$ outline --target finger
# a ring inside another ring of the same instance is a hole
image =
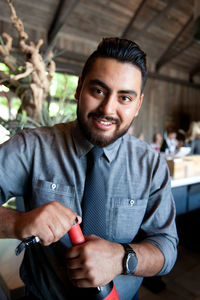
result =
[[[71,281],[74,286],[81,288],[88,288],[100,286],[95,282],[93,282],[85,278],[81,278],[83,279],[72,279]]]
[[[88,286],[87,280],[83,279],[72,279],[71,282],[73,286],[80,288],[87,288],[91,286]]]
[[[50,227],[51,226],[46,225],[48,226],[44,226],[40,232],[38,233],[40,234],[36,234],[40,239],[40,243],[45,246],[47,246],[54,242],[55,238],[54,234]]]
[[[90,234],[85,236],[85,241],[89,241],[102,240],[102,238],[98,236],[97,236],[94,234]]]
[[[77,214],[78,223],[81,224],[82,222],[82,218],[78,215]]]
[[[52,223],[52,227],[56,230],[56,224],[59,224],[62,229],[65,233],[70,229],[74,222],[76,217],[76,214],[70,209],[66,207],[60,203],[55,201],[56,202],[52,202],[51,211],[51,216],[55,218],[56,223]]]
[[[67,268],[71,270],[72,269],[77,269],[82,267],[82,261],[81,263],[79,256],[78,258],[68,259],[67,260],[66,264]]]
[[[34,234],[34,235],[39,236],[42,242],[45,246],[57,241],[59,239],[63,236],[65,232],[62,227],[57,220],[54,217],[49,219],[47,224],[42,224],[39,226]]]
[[[70,280],[70,281],[75,280],[81,280],[85,279],[86,281],[86,278],[84,270],[81,268],[73,270],[68,270],[68,276]]]
[[[66,234],[68,230],[69,222],[67,221],[62,220],[62,218],[57,215],[55,216],[53,216],[51,220],[49,225],[50,229],[51,230],[54,237],[53,243],[59,240],[61,238]]]
[[[69,208],[65,206],[60,204],[61,203],[56,202],[56,203],[58,207],[58,211],[60,215],[63,219],[62,220],[66,222],[64,223],[70,223],[68,224],[69,228],[73,225],[73,224],[76,218],[76,216],[75,212],[74,212]]]
[[[83,245],[77,245],[75,246],[74,246],[71,248],[67,250],[66,254],[66,258],[68,259],[72,259],[80,256],[80,255],[82,251],[81,249],[83,248],[81,246]]]

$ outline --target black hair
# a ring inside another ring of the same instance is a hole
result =
[[[109,58],[113,58],[120,62],[127,62],[132,64],[138,67],[140,70],[142,74],[142,80],[141,93],[143,90],[145,85],[147,74],[146,59],[146,55],[135,42],[126,39],[116,38],[118,37],[114,38],[103,38],[103,39],[99,44],[96,50],[90,55],[85,64],[83,68],[82,75],[82,81],[91,68],[96,58],[100,57]]]

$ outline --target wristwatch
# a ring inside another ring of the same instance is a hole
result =
[[[125,254],[123,260],[123,274],[126,275],[134,274],[137,268],[138,262],[138,260],[135,251],[129,245],[125,243],[121,243],[125,251]]]

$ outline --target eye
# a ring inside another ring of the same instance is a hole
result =
[[[95,95],[99,96],[103,96],[104,94],[104,92],[101,88],[97,87],[92,87],[91,90],[93,95],[95,96]]]
[[[103,91],[101,89],[97,88],[96,89],[96,93],[99,94],[103,94]]]
[[[120,100],[125,103],[127,103],[132,101],[134,100],[130,97],[126,96],[120,96]]]

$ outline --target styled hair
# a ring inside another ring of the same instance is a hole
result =
[[[146,59],[146,55],[135,42],[125,39],[123,39],[115,37],[116,38],[103,38],[103,39],[99,44],[96,50],[90,55],[85,64],[82,71],[82,79],[83,81],[86,75],[90,70],[95,60],[99,57],[107,58],[111,58],[115,59],[120,62],[125,62],[130,63],[139,68],[141,72],[142,76],[142,82],[141,91],[142,93],[145,85],[147,74]]]

